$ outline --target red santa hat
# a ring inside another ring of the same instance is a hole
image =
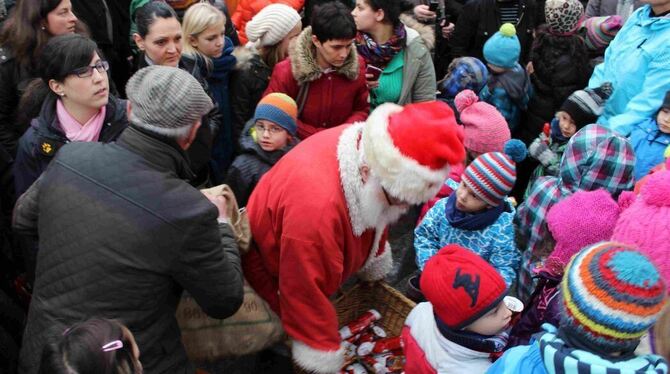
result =
[[[379,178],[382,185],[392,196],[413,204],[420,204],[434,197],[448,175],[450,165],[462,162],[465,158],[462,128],[457,125],[453,111],[447,104],[439,101],[434,101],[407,105],[403,107],[389,103],[381,105],[372,112],[365,123],[362,138],[363,150],[371,172]]]

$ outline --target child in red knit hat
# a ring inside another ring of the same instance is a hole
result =
[[[484,373],[491,364],[491,355],[504,350],[507,336],[504,332],[510,322],[513,312],[520,312],[524,307],[518,299],[507,297],[508,289],[504,280],[496,270],[471,250],[455,245],[447,245],[428,261],[421,278],[421,288],[428,301],[417,305],[409,314],[402,332],[402,337],[406,359],[405,372],[413,373]]]

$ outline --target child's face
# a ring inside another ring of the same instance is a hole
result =
[[[490,206],[478,197],[464,182],[461,182],[455,193],[456,193],[456,208],[461,211],[467,213],[477,213],[486,209]]]
[[[263,150],[269,152],[278,150],[286,147],[291,137],[285,129],[268,120],[258,119],[255,124],[255,127],[258,143]]]
[[[577,128],[575,123],[571,116],[566,112],[562,111],[556,112],[556,117],[559,122],[559,127],[561,132],[563,136],[568,138],[573,136],[576,132]]]
[[[657,116],[657,123],[660,131],[667,134],[670,134],[670,109],[668,108],[662,108],[659,112]]]
[[[512,316],[512,312],[502,300],[497,306],[471,324],[464,328],[465,330],[483,335],[497,335],[509,325]]]
[[[225,23],[220,23],[220,24],[209,27],[195,37],[191,36],[189,41],[193,47],[198,50],[203,54],[211,58],[219,58],[222,54],[225,42]]]

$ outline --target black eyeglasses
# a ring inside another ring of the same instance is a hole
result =
[[[79,68],[73,70],[70,74],[76,75],[77,77],[82,78],[91,77],[93,74],[93,69],[97,70],[101,74],[103,74],[109,70],[109,62],[102,60],[91,66],[86,66]]]

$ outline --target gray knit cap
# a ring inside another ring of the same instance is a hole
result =
[[[213,107],[212,101],[200,84],[192,75],[178,68],[173,67],[153,65],[139,70],[131,77],[126,86],[126,91],[128,98],[132,105],[129,121],[134,124],[160,134],[171,136],[176,135],[184,135],[196,121],[209,112]]]

